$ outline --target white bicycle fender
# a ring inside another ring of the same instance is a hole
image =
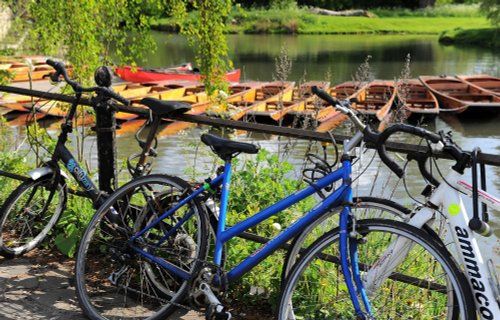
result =
[[[48,175],[53,174],[53,169],[49,167],[42,167],[29,171],[27,174],[35,181],[43,177]],[[61,171],[61,175],[66,178],[68,178],[67,174],[63,171]]]

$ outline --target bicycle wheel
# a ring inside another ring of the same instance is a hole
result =
[[[85,314],[92,319],[163,319],[175,310],[178,304],[182,303],[188,289],[188,281],[176,276],[138,251],[139,249],[169,265],[178,267],[190,274],[199,268],[208,251],[208,233],[206,211],[196,198],[189,202],[165,218],[133,242],[130,238],[177,204],[191,192],[191,186],[182,179],[163,175],[151,175],[135,179],[118,189],[98,210],[85,231],[78,253],[75,271],[77,295],[81,306]]]
[[[283,284],[288,273],[298,259],[300,254],[306,247],[310,245],[322,235],[338,226],[338,217],[336,214],[340,212],[343,207],[336,207],[320,217],[307,226],[299,235],[294,238],[290,248],[287,252],[285,258],[281,278]],[[391,200],[372,197],[358,197],[353,199],[353,204],[351,207],[351,214],[357,219],[380,218],[401,221],[405,221],[410,218],[411,210]]]
[[[376,263],[380,263],[381,255],[386,252],[387,247],[397,239],[406,239],[409,251],[398,265],[384,277],[382,283],[372,290],[367,290],[373,313],[374,319],[475,319],[473,298],[464,275],[438,239],[421,230],[397,221],[370,219],[357,222],[356,229],[364,238],[358,245],[359,266],[363,282],[367,287],[368,270]],[[292,269],[283,289],[280,299],[278,319],[355,319],[354,309],[347,290],[339,262],[339,229],[337,228],[321,237],[304,252],[300,259]],[[398,259],[396,250],[389,259]],[[387,272],[387,268],[380,273]]]
[[[66,187],[63,181],[55,182],[55,176],[47,176],[36,180],[29,180],[25,181],[10,194],[0,210],[0,255],[9,258],[13,258],[21,255],[35,248],[41,243],[52,228],[57,222],[65,207],[67,198]]]

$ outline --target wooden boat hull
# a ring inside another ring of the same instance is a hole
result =
[[[137,67],[126,66],[122,68],[120,67],[116,68],[116,74],[122,79],[126,81],[141,83],[144,82],[156,81],[173,80],[177,80],[200,81],[201,77],[199,73],[196,73],[192,71],[162,72],[150,71],[146,69]],[[226,73],[225,77],[228,82],[239,82],[241,73],[239,69]]]
[[[333,130],[339,126],[348,119],[348,117],[340,112],[334,109],[327,114],[327,115],[323,117],[318,119],[318,125],[315,131],[323,133],[326,132]]]
[[[386,120],[393,105],[396,95],[396,91],[394,81],[375,80],[369,83],[350,97],[356,97],[357,102],[353,104],[354,108],[360,113],[370,116],[376,116],[381,121]]]
[[[397,92],[398,106],[404,108],[403,112],[405,113],[406,119],[413,115],[413,117],[424,117],[430,119],[435,118],[439,113],[439,104],[436,96],[417,79],[409,79],[398,83],[397,88]]]
[[[312,87],[315,86],[321,89],[326,91],[329,89],[330,83],[331,82],[325,81],[309,81],[299,85],[298,87],[294,89],[293,94],[293,100],[300,100],[305,99],[314,98],[314,94],[312,92]]]
[[[457,114],[462,113],[468,110],[479,110],[486,114],[500,112],[500,97],[476,86],[473,86],[457,78],[448,76],[441,77],[429,76],[420,76],[419,79],[426,87],[434,93],[440,104],[440,109],[447,109],[448,112],[457,113]],[[482,115],[477,113],[476,113],[476,115]]]
[[[252,89],[255,89],[249,100],[237,99],[231,99],[227,105],[214,106],[208,109],[206,113],[209,115],[226,118],[230,118],[233,120],[241,120],[247,113],[258,110],[265,110],[266,103],[280,101],[291,101],[293,94],[293,82],[272,82],[270,83],[254,83]]]
[[[469,85],[478,87],[491,93],[500,96],[500,78],[488,75],[457,75],[456,77],[461,80],[468,83]]]
[[[306,100],[299,100],[295,101],[267,101],[262,104],[260,104],[253,110],[246,113],[245,117],[250,118],[254,117],[259,118],[268,118],[271,122],[273,121],[278,122],[282,119],[289,113],[293,111],[300,111],[305,109]]]
[[[348,81],[343,83],[342,83],[333,87],[328,90],[329,94],[336,98],[340,100],[344,100],[352,98],[354,98],[358,92],[367,86],[367,83],[363,82]]]

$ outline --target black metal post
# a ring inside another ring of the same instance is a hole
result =
[[[106,102],[101,100],[97,104],[95,108],[96,116],[96,125],[95,129],[97,136],[98,167],[99,179],[99,189],[104,192],[111,193],[117,188],[117,181],[116,177],[117,173],[116,146],[115,140],[116,136],[116,125],[115,110],[108,110],[108,106]]]

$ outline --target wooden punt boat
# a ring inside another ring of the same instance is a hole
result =
[[[227,118],[230,118],[234,120],[241,120],[249,112],[255,110],[268,102],[283,101],[289,101],[292,99],[294,82],[271,82],[269,83],[252,83],[252,88],[255,92],[245,100],[241,99],[230,99],[226,105],[213,106],[207,109],[206,114],[212,116]]]
[[[287,114],[291,113],[295,116],[300,113],[310,113],[312,106],[312,102],[315,97],[312,91],[312,87],[316,86],[324,90],[327,90],[329,86],[329,82],[319,81],[308,81],[293,89],[292,97],[292,101],[275,100],[269,100],[264,104],[260,104],[254,109],[250,111],[245,115],[248,117],[255,117],[259,120],[263,120],[265,122],[280,122]]]
[[[228,93],[224,93],[213,101],[215,99],[208,99],[205,101],[198,102],[194,101],[195,102],[186,101],[191,103],[192,109],[187,113],[190,114],[197,115],[205,113],[209,115],[219,116],[227,112],[228,108],[234,108],[235,105],[248,103],[246,101],[255,101],[257,93],[257,89],[261,87],[263,83],[255,82],[248,82],[231,85],[228,88]]]
[[[304,111],[307,103],[306,98],[301,100],[285,101],[266,101],[263,103],[259,103],[256,108],[246,113],[246,120],[254,119],[258,122],[278,122],[283,119],[285,115],[293,111],[298,112]]]
[[[409,79],[397,83],[397,94],[398,102],[404,109],[405,115],[408,119],[411,115],[418,117],[435,118],[439,113],[439,104],[437,99],[433,93],[428,89],[417,79]]]
[[[47,115],[42,113],[37,113],[34,115],[30,113],[17,113],[16,117],[10,118],[6,123],[10,126],[24,126],[28,124],[32,123],[36,120],[41,120]]]
[[[234,120],[239,120],[246,116],[250,112],[262,109],[260,108],[265,108],[266,104],[271,102],[286,101],[291,101],[293,96],[293,92],[294,82],[287,82],[277,81],[275,82],[267,83],[256,89],[256,95],[254,101],[242,101],[237,103],[235,112],[230,112],[230,118]]]
[[[156,98],[162,100],[174,100],[195,103],[199,103],[207,101],[207,98],[204,87],[197,82],[178,82],[176,83],[170,82],[158,83],[145,83],[143,84],[129,83],[124,86],[123,85],[113,86],[114,90],[124,97],[130,100],[135,107],[142,107],[140,102],[143,98],[150,97]],[[138,115],[124,112],[116,112],[115,117],[119,120],[130,120],[138,117]]]
[[[310,81],[300,84],[298,87],[294,88],[293,95],[293,100],[297,100],[313,98],[315,96],[312,92],[312,87],[315,86],[323,90],[328,90],[330,85],[330,82],[326,81]]]
[[[441,111],[446,108],[449,112],[456,113],[462,113],[467,110],[471,110],[489,113],[493,112],[496,113],[500,112],[500,97],[492,93],[491,92],[469,84],[457,78],[449,76],[443,76],[439,77],[435,76],[420,76],[419,79],[426,87],[434,93],[440,103]],[[476,113],[476,115],[482,115],[477,113]]]
[[[28,67],[20,69],[14,70],[12,68],[7,71],[14,71],[14,76],[12,81],[15,82],[30,81],[42,80],[48,77],[54,70],[51,66],[47,65],[40,65],[38,66],[34,66],[31,72]]]
[[[306,101],[302,108],[291,111],[286,116],[293,119],[294,126],[304,127],[311,128],[316,128],[318,125],[318,123],[326,119],[330,116],[332,116],[335,111],[334,107],[326,104],[322,100],[318,99],[311,99]]]
[[[116,131],[116,135],[119,136],[125,136],[129,135],[134,134],[139,130],[139,128],[143,126],[146,121],[146,119],[131,119],[133,120],[125,121],[119,125]]]
[[[367,82],[348,81],[343,83],[342,83],[333,87],[328,90],[328,93],[334,97],[335,97],[340,100],[344,100],[352,98],[354,98],[357,92],[367,86]]]
[[[335,110],[331,110],[328,114],[324,116],[317,119],[318,124],[315,130],[317,132],[323,132],[321,133],[327,132],[331,130],[333,130],[339,126],[348,119],[348,117],[340,112],[340,111]]]
[[[14,110],[24,112],[28,112],[30,109],[25,106],[30,105],[31,105],[33,101],[35,103],[38,101],[40,101],[39,98],[29,96],[14,94],[7,94],[0,98],[0,106],[8,108],[12,110]]]
[[[476,86],[482,89],[487,90],[493,92],[493,94],[500,95],[500,78],[488,75],[457,75],[456,77],[461,80],[464,81],[473,86]]]
[[[12,74],[12,82],[20,82],[32,80],[33,81],[42,80],[48,77],[51,73],[55,71],[53,68],[45,63],[46,57],[40,56],[34,56],[30,57],[13,59],[0,60],[0,69],[7,71]],[[72,70],[72,66],[66,63],[66,69],[71,76]],[[32,63],[29,65],[25,59],[30,59]],[[24,59],[25,60],[19,60],[20,59]]]
[[[375,116],[382,121],[388,116],[391,108],[392,108],[396,95],[396,91],[394,81],[379,80],[375,80],[363,87],[350,97],[356,97],[357,102],[352,105],[359,113],[371,116]]]
[[[0,106],[0,116],[3,116],[13,111],[15,111],[11,109],[3,106]]]
[[[141,83],[145,82],[169,80],[178,80],[201,81],[201,74],[195,70],[190,70],[187,68],[182,67],[164,68],[144,68],[128,66],[123,67],[117,67],[115,72],[117,76],[126,81]],[[235,83],[240,81],[241,71],[238,69],[227,72],[225,75],[226,81]]]

